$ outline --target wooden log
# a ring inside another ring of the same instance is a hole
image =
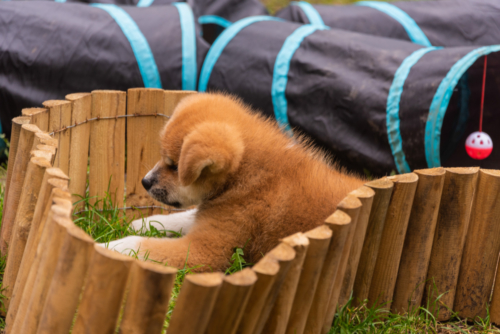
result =
[[[44,159],[38,158],[32,158],[28,164],[26,174],[25,180],[20,198],[20,202],[14,223],[13,232],[9,244],[9,248],[6,265],[4,273],[2,286],[4,286],[3,295],[9,299],[12,294],[28,237],[34,215],[36,204],[39,198],[39,195],[44,175],[47,168],[51,167],[50,162]]]
[[[361,253],[353,289],[353,305],[358,305],[369,298],[368,296],[381,240],[387,212],[393,190],[393,182],[385,178],[366,183],[366,185],[376,192],[374,197],[366,234]]]
[[[70,177],[69,190],[72,195],[72,202],[76,202],[85,196],[87,179],[87,170],[89,154],[90,138],[90,123],[81,124],[83,122],[91,118],[91,107],[92,97],[90,93],[76,93],[67,95],[66,99],[72,103],[71,124],[76,124],[80,124],[70,130],[70,144],[69,167],[68,176]]]
[[[35,134],[35,135],[31,152],[31,157],[37,157],[44,158],[49,161],[50,161],[52,165],[55,160],[55,156],[57,149],[58,142],[48,134],[43,132],[39,132]]]
[[[36,150],[48,152],[52,158],[50,159],[51,164],[53,164],[57,152],[57,148],[53,146],[47,145],[38,145],[36,149]]]
[[[47,133],[43,132],[37,132],[35,136],[32,149],[32,156],[34,156],[37,150],[42,151],[49,153],[51,157],[50,161],[53,166],[57,153],[58,141]],[[48,155],[45,156],[48,157]]]
[[[23,256],[23,260],[13,293],[8,310],[6,318],[6,333],[18,333],[20,330],[29,305],[35,283],[40,266],[40,262],[44,253],[44,249],[37,244],[35,248],[35,255],[30,266],[24,266],[24,261],[27,255],[27,250],[25,250],[25,256]],[[46,229],[49,230],[43,234],[43,244],[49,242],[50,233],[54,228],[54,217],[67,217],[71,211],[71,201],[64,199],[51,197],[46,214],[41,218],[46,221],[44,225],[48,225],[52,227]],[[53,189],[53,194],[61,189]],[[20,276],[25,274],[27,271],[27,278]],[[20,281],[24,279],[24,284]],[[64,193],[69,196],[70,193]]]
[[[232,275],[224,277],[224,279],[220,290],[209,322],[205,333],[212,334],[235,334],[237,329],[255,283],[257,279],[257,275],[249,267]]]
[[[58,141],[47,133],[43,132],[38,132],[37,134],[36,132],[34,139],[32,149],[33,150],[37,149],[38,144],[39,145],[48,145],[52,146],[56,148],[58,147]]]
[[[66,228],[74,224],[69,217],[71,210],[70,206],[63,207],[65,211],[62,215],[58,215],[52,208],[52,220],[47,223],[44,231],[45,239],[43,235],[37,253],[37,259],[36,276],[30,289],[29,297],[29,301],[23,309],[19,308],[12,333],[20,333],[31,334],[36,333],[39,323],[40,318],[57,262],[55,260],[60,252],[63,238]],[[14,330],[19,323],[19,331]],[[27,293],[26,288],[23,294]]]
[[[117,119],[102,119],[91,123],[90,130],[90,155],[89,178],[89,196],[98,198],[93,200],[93,204],[97,200],[103,198],[108,190],[112,201],[115,205],[121,207],[123,203],[125,166],[125,118],[119,118]],[[91,113],[92,117],[112,117],[125,115],[126,101],[126,93],[119,91],[92,91],[92,109]]]
[[[42,103],[49,111],[49,131],[50,133],[54,132],[54,137],[58,142],[58,151],[54,163],[54,167],[60,168],[64,173],[68,174],[69,168],[70,144],[70,130],[62,130],[71,124],[71,104],[69,101],[59,100],[50,100]]]
[[[57,148],[53,146],[47,145],[37,145],[36,150],[39,150],[48,152],[52,154],[53,155],[55,155],[57,151]]]
[[[39,199],[41,205],[35,208],[34,218],[32,222],[32,226],[23,257],[22,267],[27,266],[29,269],[32,265],[38,249],[38,246],[42,237],[47,222],[51,206],[55,204],[60,204],[66,206],[71,210],[72,207],[71,198],[67,189],[68,182],[67,177],[58,168],[54,168],[49,177],[51,177],[47,182],[47,187],[44,191],[44,195],[40,194]]]
[[[400,262],[398,275],[392,305],[392,312],[403,314],[417,309],[421,304],[432,246],[440,204],[444,182],[445,172],[444,168],[434,168],[415,171],[419,178],[412,207]]]
[[[358,218],[362,205],[361,201],[356,197],[352,195],[348,195],[338,204],[337,209],[340,210],[349,215],[351,222],[344,246],[332,288],[327,310],[324,320],[322,332],[328,333],[330,331],[331,325],[335,315],[342,285],[343,279],[346,269],[355,231]]]
[[[276,300],[263,330],[263,333],[285,333],[288,321],[293,304],[294,298],[302,271],[304,262],[309,244],[309,240],[304,233],[299,232],[283,239],[282,242],[288,245],[294,249],[296,255],[290,266],[285,279],[278,293]]]
[[[497,268],[496,275],[493,288],[493,292],[491,298],[491,304],[489,310],[491,324],[492,323],[496,325],[500,325],[500,283],[498,278],[500,277],[500,269],[497,264]]]
[[[27,268],[31,267],[38,245],[51,206],[55,198],[60,198],[66,200],[70,199],[67,192],[68,178],[59,168],[49,168],[46,169],[38,199],[35,209],[32,222],[23,257],[23,262],[21,267],[26,266]]]
[[[325,225],[323,225],[305,233],[310,243],[303,266],[293,304],[286,330],[286,333],[293,334],[301,334],[304,332],[309,312],[314,298],[329,246],[332,236],[332,230]]]
[[[31,159],[35,158],[45,160],[52,166],[51,160],[52,162],[53,155],[51,152],[39,150],[31,151],[31,153],[30,155]]]
[[[489,301],[495,277],[498,255],[500,251],[500,225],[498,221],[500,214],[500,171],[483,169],[479,171],[477,187],[474,198],[469,226],[462,257],[453,310],[459,313],[459,317],[474,319],[479,316],[484,319],[487,315],[486,309]],[[490,313],[491,319],[500,320],[499,304],[495,303],[495,308],[491,308]],[[500,282],[496,283],[500,286]]]
[[[168,330],[170,334],[195,334],[204,333],[207,328],[224,276],[220,273],[205,273],[186,276],[177,300],[176,305],[171,318]]]
[[[65,229],[62,244],[61,250],[58,257],[57,264],[47,295],[40,318],[40,322],[36,333],[41,334],[66,334],[70,331],[88,268],[94,245],[94,240],[82,230],[75,226],[70,225]]]
[[[134,261],[131,271],[130,284],[119,334],[136,334],[161,333],[169,306],[170,296],[176,277],[177,269],[171,267],[140,261]]]
[[[87,279],[75,323],[72,332],[74,334],[93,333],[97,334],[114,333],[118,318],[131,266],[132,266],[133,258],[116,252],[95,244],[87,275]]]
[[[267,254],[277,260],[280,266],[280,268],[276,278],[270,291],[266,298],[254,328],[254,333],[257,334],[263,333],[264,327],[277,299],[280,290],[286,278],[286,276],[296,256],[296,254],[292,247],[284,243],[279,244]]]
[[[13,285],[11,298],[5,299],[5,308],[9,310],[9,314],[12,309],[17,309],[19,301],[35,257],[37,247],[41,233],[40,227],[46,220],[52,201],[52,191],[54,188],[67,189],[67,177],[59,168],[47,168],[43,177],[42,185],[38,196],[28,237],[21,262],[18,274],[14,285]]]
[[[142,185],[141,180],[148,172],[161,159],[160,150],[160,144],[159,135],[168,119],[162,116],[143,116],[141,117],[132,117],[127,119],[127,167],[126,202],[127,206],[147,206],[158,205],[160,204],[152,199]],[[165,91],[159,89],[136,88],[128,90],[127,99],[127,114],[132,115],[138,115],[153,114],[157,113],[171,115],[173,110],[165,110]],[[148,216],[153,213],[152,209],[144,209],[139,211],[143,215]]]
[[[4,200],[8,198],[11,176],[12,178],[12,171],[14,167],[19,141],[22,125],[30,123],[30,117],[25,117],[19,116],[21,117],[16,117],[12,119],[11,135],[10,142],[9,154],[7,168],[7,172],[5,184]]]
[[[392,196],[387,213],[377,259],[373,275],[369,293],[369,305],[381,305],[385,308],[390,309],[397,277],[406,232],[414,198],[418,182],[418,176],[414,173],[409,173],[395,176],[390,178],[394,183],[394,187]]]
[[[454,302],[457,283],[465,239],[469,223],[472,204],[477,182],[479,168],[446,168],[446,172],[438,218],[431,254],[423,300],[423,305],[429,305],[430,310],[434,313],[439,321],[444,321],[450,318]],[[445,293],[439,300],[436,306],[436,299],[441,293]]]
[[[331,240],[329,245],[320,277],[314,296],[313,302],[308,317],[304,332],[312,334],[317,334],[321,333],[329,304],[329,302],[333,287],[335,278],[349,230],[351,220],[350,216],[340,210],[336,210],[331,216],[326,219],[325,224],[332,232]]]
[[[190,96],[197,93],[196,91],[180,90],[165,90],[164,93],[164,102],[165,104],[164,109],[167,113],[166,116],[171,116],[179,102],[186,97]]]
[[[49,128],[49,113],[47,108],[26,108],[22,110],[22,115],[30,118],[30,124],[33,124],[37,126],[40,130],[44,132],[48,132]]]
[[[250,295],[249,300],[243,314],[243,316],[237,329],[236,333],[249,334],[253,333],[263,307],[273,286],[280,268],[278,261],[273,257],[269,255],[265,255],[258,263],[254,265],[252,269],[257,274],[257,280]]]
[[[7,253],[8,244],[11,237],[14,221],[17,211],[26,173],[27,165],[31,158],[30,154],[33,144],[35,132],[36,133],[40,131],[35,125],[28,124],[24,124],[21,129],[14,167],[13,167],[9,190],[9,196],[5,198],[0,237],[0,252],[4,257]]]
[[[358,198],[362,204],[353,238],[346,269],[343,280],[338,303],[340,305],[345,305],[349,300],[352,294],[354,284],[362,250],[365,238],[374,196],[375,192],[369,187],[363,186],[351,192],[350,194]]]

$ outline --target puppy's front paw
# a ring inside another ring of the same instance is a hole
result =
[[[151,226],[161,231],[170,228],[164,224],[168,224],[168,216],[164,215],[155,215],[151,216],[134,220],[131,222],[129,227],[136,232],[143,232],[150,231]]]
[[[187,234],[195,223],[195,217],[197,210],[193,209],[184,212],[167,215],[155,215],[142,219],[138,219],[131,222],[130,228],[136,232],[143,233],[150,230],[152,226],[159,231],[166,231],[168,236],[174,236],[178,232],[183,235]]]
[[[123,254],[130,255],[138,254],[143,238],[138,236],[131,236],[121,239],[117,240],[106,243],[99,244],[99,246],[107,248],[118,252]]]
[[[149,229],[147,218],[140,218],[142,219],[138,219],[131,222],[129,226],[133,231],[138,232],[144,231],[148,231]]]

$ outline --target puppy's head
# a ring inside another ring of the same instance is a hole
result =
[[[243,156],[244,144],[239,131],[233,126],[221,121],[212,121],[206,120],[199,122],[171,122],[165,128],[162,135],[162,158],[150,172],[146,175],[142,181],[144,187],[153,198],[168,205],[180,208],[188,207],[192,205],[198,205],[220,193],[224,188],[229,176],[237,171]],[[182,125],[183,129],[175,129]]]

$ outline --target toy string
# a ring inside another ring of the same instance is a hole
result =
[[[483,112],[484,106],[485,84],[486,79],[487,59],[487,55],[485,55],[484,60],[483,78],[482,87],[481,104],[480,113],[479,132],[482,132]]]

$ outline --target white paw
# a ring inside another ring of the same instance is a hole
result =
[[[130,226],[134,231],[139,232],[149,231],[151,226],[155,228],[160,231],[171,231],[180,233],[183,235],[187,234],[195,222],[195,215],[198,209],[195,209],[184,212],[167,215],[156,215],[141,219],[133,220]],[[167,235],[171,236],[175,233],[170,233]]]
[[[123,254],[130,255],[134,255],[138,254],[143,238],[138,236],[129,236],[122,239],[117,240],[107,243],[99,244],[99,246],[107,248],[118,252]]]

